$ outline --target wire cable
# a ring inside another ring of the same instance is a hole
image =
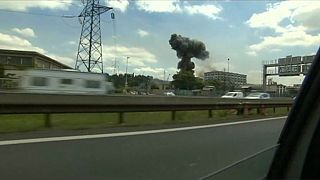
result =
[[[79,16],[71,15],[60,15],[48,14],[38,13],[30,12],[16,11],[12,10],[0,9],[0,12],[2,12],[15,13],[26,14],[40,16],[52,17],[65,18],[75,18]]]
[[[117,68],[118,64],[117,59],[118,52],[117,47],[117,37],[118,39],[116,28],[116,23],[114,14],[114,10],[113,9],[111,15],[113,30],[113,35],[112,37],[114,41],[114,55],[115,53],[114,62],[114,74],[118,74],[118,70]]]

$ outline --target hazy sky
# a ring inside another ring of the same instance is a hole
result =
[[[178,58],[168,43],[171,34],[175,33],[204,42],[211,57],[205,61],[194,59],[197,74],[207,71],[216,70],[222,70],[227,67],[227,59],[230,58],[230,71],[247,74],[249,83],[261,83],[262,75],[262,62],[276,59],[290,55],[306,55],[315,54],[320,44],[320,1],[314,1],[193,1],[166,0],[158,1],[130,1],[124,0],[108,1],[100,0],[101,4],[114,7],[115,21],[110,20],[110,11],[101,16],[103,52],[105,71],[112,74],[114,70],[114,62],[115,56],[119,63],[119,72],[124,72],[126,57],[130,56],[128,72],[132,73],[148,75],[163,79],[163,71],[166,70],[166,78],[177,71]],[[4,48],[24,50],[32,50],[42,53],[74,68],[81,28],[78,18],[69,18],[46,16],[47,15],[79,15],[84,6],[80,0],[52,0],[48,1],[42,0],[0,0],[0,48]],[[287,84],[298,83],[304,78],[300,77],[282,78],[272,78],[281,83]]]

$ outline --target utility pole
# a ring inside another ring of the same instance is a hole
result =
[[[227,79],[228,79],[227,82],[229,86],[231,82],[230,81],[229,67],[229,61],[230,59],[228,57],[228,70]]]
[[[230,59],[228,57],[228,74],[229,72],[229,61]]]
[[[226,72],[224,67],[224,94],[226,90]]]
[[[169,82],[169,79],[171,74],[169,73],[167,78],[167,82]],[[169,83],[168,86],[169,89],[173,89],[171,87],[171,83]]]
[[[99,5],[99,0],[83,0],[84,8],[78,17],[82,26],[81,34],[78,49],[77,58],[75,66],[75,69],[90,72],[94,69],[99,69],[103,73],[102,45],[101,40],[100,16],[100,15],[114,8],[110,7]],[[115,17],[113,13],[111,17]]]
[[[128,63],[128,59],[131,58],[127,56],[126,59],[127,57],[126,65],[126,69],[125,82],[125,89],[127,90],[128,83],[127,76]]]
[[[114,74],[118,75],[117,70],[117,61],[115,56],[114,61]]]
[[[165,90],[165,81],[166,73],[164,69],[163,74],[163,90]]]

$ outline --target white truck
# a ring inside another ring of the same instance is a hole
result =
[[[103,74],[93,73],[88,73],[76,71],[64,70],[52,70],[32,69],[27,70],[6,70],[5,73],[6,76],[16,79],[17,83],[16,92],[34,93],[69,94],[107,94],[114,90],[114,86],[111,82],[107,82],[105,77]]]

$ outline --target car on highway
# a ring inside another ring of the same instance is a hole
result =
[[[138,92],[136,91],[130,91],[129,94],[132,95],[138,95]]]
[[[165,92],[164,95],[167,96],[174,96],[176,95],[172,92]]]
[[[241,92],[229,92],[227,93],[220,98],[243,98],[244,96],[245,95]]]
[[[266,93],[251,93],[244,98],[248,99],[270,99],[270,94]]]

